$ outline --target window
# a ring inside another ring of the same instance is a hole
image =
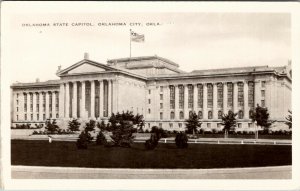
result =
[[[244,105],[244,84],[241,82],[239,82],[238,85],[238,106],[241,107]]]
[[[49,110],[52,111],[52,98],[53,94],[51,93],[49,93]],[[72,99],[70,96],[70,101]],[[71,92],[73,93],[73,91]],[[73,95],[74,94],[72,94],[72,95]]]
[[[33,112],[33,95],[34,94],[30,93],[30,112]]]
[[[180,111],[180,119],[184,119],[184,115],[183,111]]]
[[[212,119],[212,111],[208,111],[208,119]]]
[[[163,118],[163,114],[164,113],[160,112],[160,120],[164,119]]]
[[[265,97],[265,90],[261,90],[261,97]]]
[[[169,127],[172,128],[173,128],[173,123],[169,123]]]
[[[160,86],[160,92],[163,92],[163,86]]]
[[[175,87],[174,86],[170,86],[170,109],[175,109]]]
[[[203,85],[202,84],[198,84],[198,108],[203,108]]]
[[[221,123],[217,123],[217,127],[219,128],[223,126],[222,125]]]
[[[32,113],[30,117],[31,121],[33,120],[33,115]]]
[[[242,128],[242,124],[240,123],[238,123],[238,128]]]
[[[222,108],[223,106],[223,84],[222,83],[218,83],[217,86],[217,106],[218,108]]]
[[[211,128],[211,123],[207,123],[207,127],[210,128]]]
[[[163,94],[160,94],[160,100],[163,100]]]
[[[59,110],[59,95],[56,91],[55,95],[56,97],[55,96],[56,103],[55,108],[56,106],[56,112],[60,111]],[[58,117],[57,116],[57,118],[58,118]]]
[[[213,106],[213,85],[211,84],[207,84],[207,106],[208,108],[212,108]]]
[[[151,99],[148,99],[148,104],[151,104]]]
[[[227,83],[227,105],[228,107],[232,107],[233,105],[233,84],[231,83]]]
[[[18,99],[19,96],[19,93],[16,94]]]
[[[16,100],[17,106],[19,104],[19,100]]]
[[[193,111],[189,111],[189,117],[191,117],[193,113]]]
[[[24,94],[24,111],[27,112],[27,94]]]
[[[151,109],[148,109],[148,113],[150,114],[151,113]]]
[[[159,123],[159,127],[162,128],[162,123]]]
[[[193,108],[194,107],[193,104],[194,94],[193,93],[194,89],[193,85],[188,85],[188,108]]]
[[[50,115],[50,118],[52,118],[52,113],[48,114]]]
[[[250,119],[253,114],[254,113],[252,109],[251,111],[250,109],[249,114]]]
[[[264,89],[266,82],[267,81],[261,81],[261,87],[263,87]]]
[[[203,114],[202,111],[199,111],[198,114],[198,119],[202,119],[203,118]]]
[[[218,119],[222,119],[222,115],[223,113],[220,109],[218,112]]]
[[[148,94],[151,94],[151,90],[148,90]]]
[[[43,101],[42,99],[43,103],[43,111],[44,113],[46,109],[45,105],[46,107],[46,93],[43,92],[42,95],[42,97]]]
[[[261,100],[261,106],[264,107],[265,107],[265,100]]]
[[[248,123],[248,128],[249,128],[253,127],[253,123]]]
[[[39,104],[36,104],[36,111],[39,112]]]
[[[163,103],[160,103],[160,109],[163,109]]]
[[[182,109],[183,109],[184,105],[184,87],[185,86],[181,85],[179,87],[179,108]]]
[[[152,127],[151,126],[150,122],[149,124],[148,122],[148,128]]]
[[[178,123],[178,127],[181,128],[182,127],[182,123]]]
[[[17,114],[17,122],[19,120],[19,116]]]
[[[254,82],[248,82],[248,106],[251,108],[255,107],[254,106]]]
[[[57,118],[59,118],[59,114],[57,112],[56,117]]]
[[[16,107],[17,111],[18,113],[18,107]]]
[[[37,114],[37,120],[39,120],[39,114]]]
[[[239,119],[243,119],[243,116],[244,114],[242,110],[241,109],[238,113],[238,117]]]
[[[27,119],[27,115],[26,113],[24,118],[25,118],[26,121]]]
[[[175,114],[176,113],[172,112],[170,114],[170,119],[175,119]]]
[[[47,119],[46,118],[45,114],[43,114],[43,120]]]

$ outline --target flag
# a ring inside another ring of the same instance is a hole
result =
[[[130,37],[132,42],[144,42],[145,40],[144,36],[145,35],[136,33],[132,31],[130,33]]]

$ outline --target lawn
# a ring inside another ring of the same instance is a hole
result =
[[[77,150],[75,142],[65,142],[55,141],[50,144],[46,141],[11,140],[11,159],[12,165],[47,166],[82,167],[113,168],[203,168],[221,168],[244,167],[274,166],[285,165],[291,165],[292,161],[292,155],[291,146],[287,145],[229,145],[207,144],[189,144],[188,149],[177,149],[175,144],[159,144],[155,150],[150,151],[144,150],[144,144],[140,143],[136,143],[130,148],[117,148],[119,147],[108,148],[91,144],[87,150]]]

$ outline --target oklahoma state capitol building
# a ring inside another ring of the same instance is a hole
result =
[[[65,69],[58,69],[57,74],[60,79],[43,82],[27,83],[16,83],[11,85],[12,93],[12,125],[30,123],[33,128],[35,124],[43,124],[47,118],[57,119],[58,124],[62,127],[66,127],[68,121],[72,118],[77,118],[82,122],[90,119],[105,120],[113,113],[129,110],[144,115],[145,119],[145,128],[150,128],[155,125],[170,130],[185,130],[184,122],[189,116],[190,112],[195,111],[202,122],[202,128],[221,128],[221,115],[230,111],[238,113],[237,128],[251,128],[255,126],[249,118],[251,111],[257,104],[268,108],[271,120],[277,120],[276,126],[284,126],[285,118],[291,108],[291,95],[292,89],[291,66],[288,62],[286,66],[276,67],[260,66],[205,70],[195,70],[188,73],[179,69],[179,65],[167,59],[158,56],[136,57],[107,60],[107,64],[103,64],[90,60],[86,53],[84,59]]]

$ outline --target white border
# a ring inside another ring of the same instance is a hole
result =
[[[298,116],[299,112],[299,98],[300,66],[300,14],[299,3],[291,2],[284,3],[274,2],[265,3],[243,2],[229,2],[225,3],[217,2],[2,2],[1,19],[1,90],[1,139],[2,143],[3,177],[5,189],[20,189],[24,190],[43,189],[51,190],[58,189],[63,190],[68,189],[93,190],[97,189],[106,190],[160,190],[164,189],[181,190],[197,190],[201,189],[210,190],[230,190],[234,189],[243,190],[300,190],[299,155],[299,119],[294,117],[293,126],[293,172],[291,180],[179,180],[97,180],[22,180],[10,179],[10,112],[5,112],[10,110],[10,92],[8,76],[13,74],[7,72],[9,63],[5,62],[7,53],[6,50],[9,45],[5,37],[7,34],[4,26],[8,23],[7,17],[12,14],[26,13],[31,14],[32,12],[39,13],[44,13],[46,9],[48,13],[72,13],[113,12],[286,12],[291,13],[292,19],[292,47],[293,89],[293,112],[294,116]]]

